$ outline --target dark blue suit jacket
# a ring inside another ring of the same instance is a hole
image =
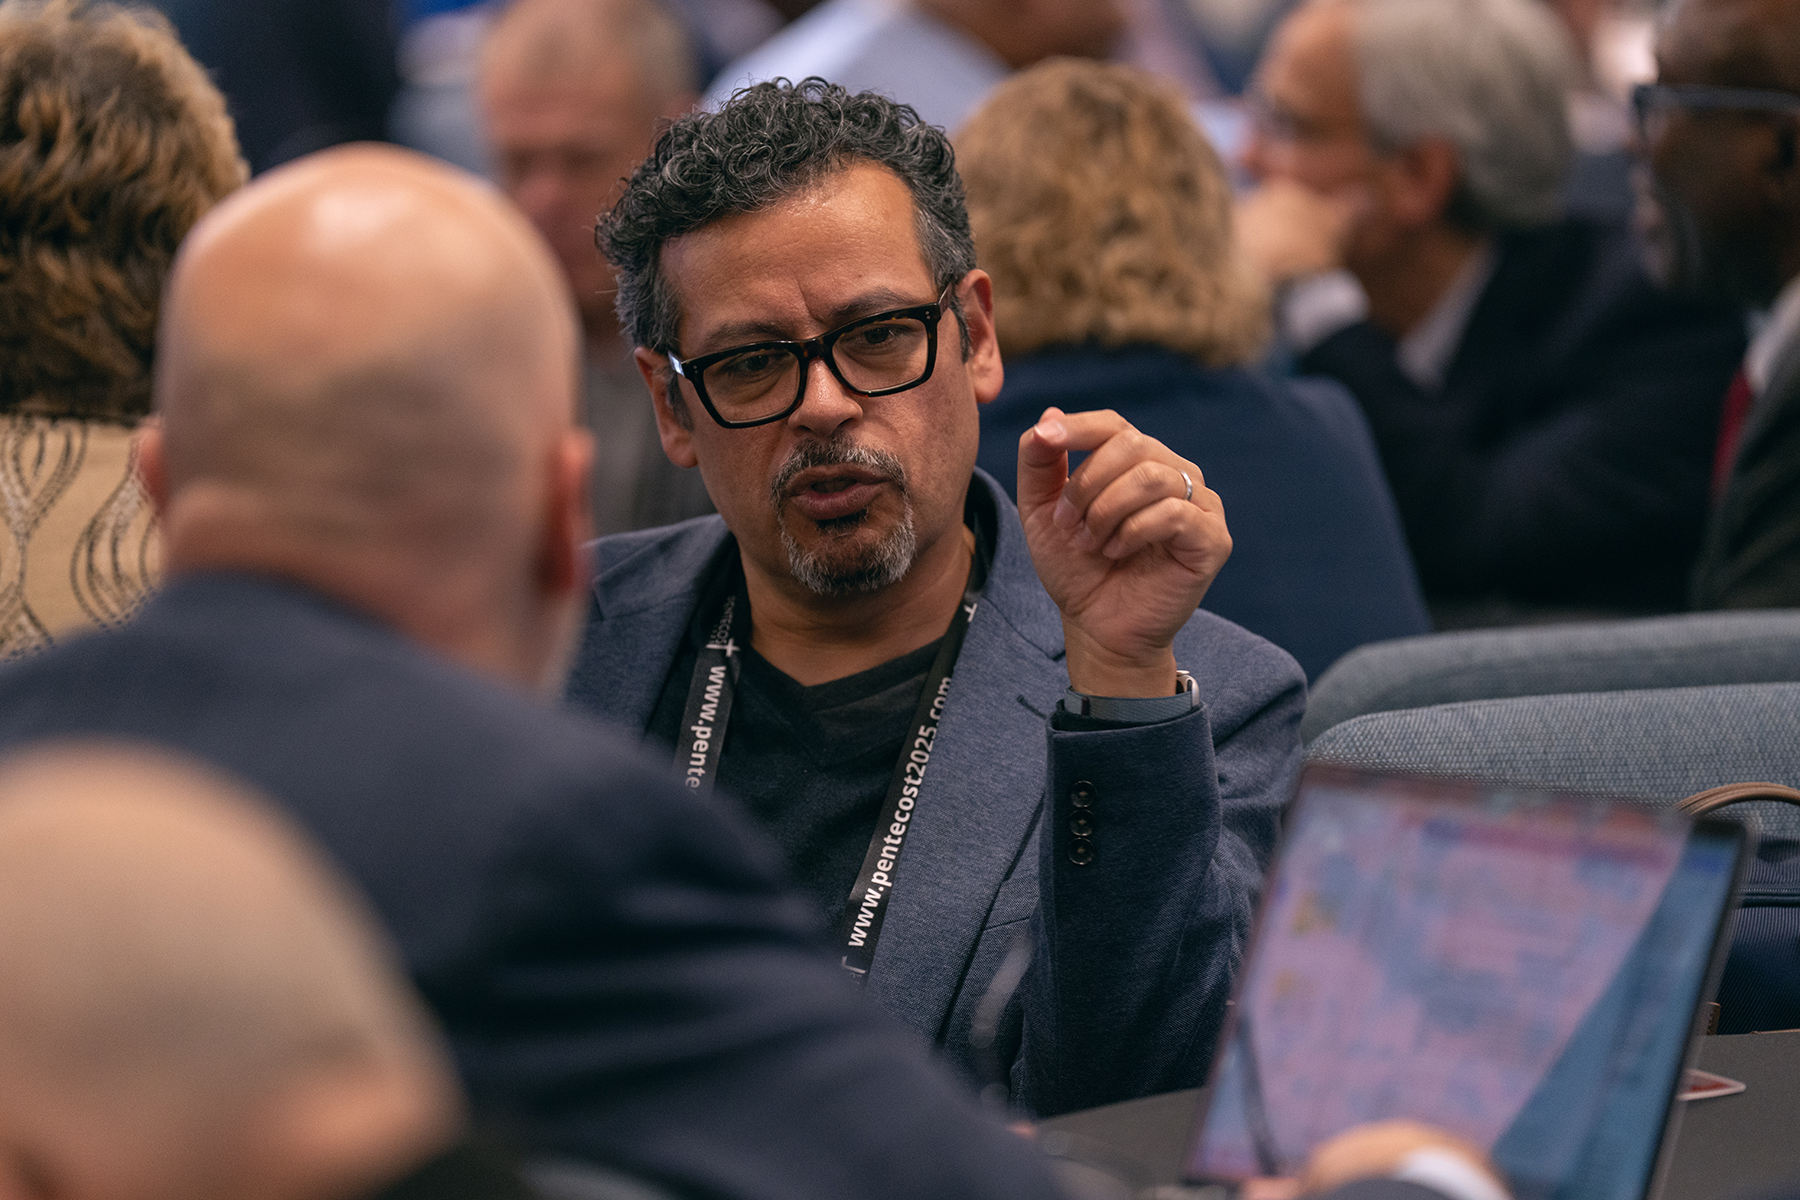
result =
[[[1399,371],[1394,340],[1366,322],[1336,333],[1301,358],[1302,370],[1333,376],[1348,386],[1368,415],[1426,592],[1435,599],[1503,596],[1526,602],[1644,610],[1681,608],[1708,507],[1709,476],[1723,397],[1746,346],[1739,314],[1671,299],[1652,288],[1628,228],[1574,218],[1556,226],[1502,237],[1496,270],[1475,308],[1439,395],[1424,392]]]
[[[1051,404],[1068,411],[1113,408],[1144,432],[1202,467],[1207,485],[1220,494],[1233,539],[1233,554],[1201,605],[1288,650],[1313,679],[1340,656],[1363,643],[1430,632],[1430,625],[1398,519],[1365,421],[1343,389],[1325,380],[1292,381],[1238,368],[1210,369],[1179,353],[1154,347],[1063,347],[1008,361],[1003,393],[983,409],[980,465],[1015,494],[1018,439]]]
[[[478,1114],[537,1150],[588,1157],[693,1195],[732,1197],[1048,1196],[1044,1166],[1020,1141],[982,1119],[915,1038],[862,1003],[823,954],[806,904],[776,882],[771,851],[716,805],[698,801],[615,735],[441,661],[364,618],[296,587],[240,576],[191,576],[176,581],[123,630],[87,637],[0,672],[0,747],[77,734],[138,739],[188,752],[257,784],[312,833],[371,897],[450,1039]]]

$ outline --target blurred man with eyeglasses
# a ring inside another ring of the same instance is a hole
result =
[[[1652,246],[1656,274],[1673,290],[1722,300],[1751,309],[1755,334],[1728,396],[1714,451],[1714,508],[1693,582],[1692,602],[1700,608],[1800,607],[1800,149],[1800,4],[1790,0],[1688,0],[1672,10],[1658,38],[1659,82],[1636,90],[1640,146],[1649,170],[1640,172],[1639,223]]]
[[[1201,1083],[1297,756],[1303,677],[1285,652],[1195,607],[1231,549],[1221,504],[1196,467],[1110,413],[1047,413],[1019,442],[1018,509],[976,463],[979,405],[1001,389],[989,277],[978,269],[949,141],[905,106],[817,81],[760,85],[668,129],[599,230],[619,276],[621,324],[634,339],[669,457],[700,469],[720,516],[600,541],[591,620],[569,691],[573,701],[660,742],[689,788],[732,794],[772,836],[835,930],[834,953],[849,976],[978,1079],[1005,1086],[1019,1106],[1042,1115]]]
[[[1711,435],[1743,338],[1730,310],[1661,296],[1648,280],[1626,223],[1569,215],[1562,207],[1572,155],[1566,102],[1575,67],[1565,28],[1535,0],[1313,0],[1280,27],[1254,83],[1256,125],[1245,163],[1263,185],[1241,205],[1238,226],[1247,251],[1281,289],[1280,322],[1304,372],[1334,376],[1352,390],[1368,415],[1433,612],[1443,624],[1497,623],[1587,612],[1649,612],[1681,608],[1705,519]]]
[[[481,49],[478,94],[486,138],[492,147],[499,183],[550,245],[574,294],[584,333],[581,420],[595,434],[597,446],[590,494],[596,532],[605,534],[672,523],[713,511],[697,473],[673,466],[660,451],[649,401],[613,314],[613,276],[592,242],[592,219],[610,205],[625,178],[645,154],[660,124],[692,107],[696,84],[693,54],[679,21],[657,0],[515,0],[498,10]]]

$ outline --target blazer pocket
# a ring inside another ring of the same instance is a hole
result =
[[[1018,869],[1002,882],[984,928],[993,929],[1022,921],[1030,917],[1038,905],[1039,893],[1035,859],[1028,863],[1021,862]]]

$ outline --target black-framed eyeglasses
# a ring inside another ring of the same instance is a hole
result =
[[[1646,142],[1652,140],[1651,122],[1673,109],[1712,111],[1746,111],[1779,114],[1800,114],[1800,95],[1775,90],[1698,85],[1645,83],[1634,86],[1631,96],[1638,134]]]
[[[807,341],[765,340],[682,361],[669,353],[668,360],[677,374],[690,382],[712,419],[727,429],[752,427],[785,419],[802,404],[811,361],[821,358],[846,391],[861,397],[880,397],[905,391],[925,383],[934,373],[938,327],[954,284],[947,286],[936,302],[887,311],[858,319]]]

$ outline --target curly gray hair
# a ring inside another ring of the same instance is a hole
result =
[[[942,130],[924,123],[912,108],[873,93],[854,94],[816,77],[795,84],[783,79],[742,89],[717,111],[694,113],[673,123],[659,138],[649,158],[635,171],[618,203],[599,221],[595,240],[618,271],[617,309],[622,327],[639,345],[660,353],[675,353],[680,315],[678,302],[662,273],[659,254],[666,243],[727,216],[762,210],[858,160],[889,167],[908,187],[914,200],[916,229],[924,257],[940,290],[959,280],[975,267],[975,251],[952,147]],[[953,292],[950,306],[962,318]]]

